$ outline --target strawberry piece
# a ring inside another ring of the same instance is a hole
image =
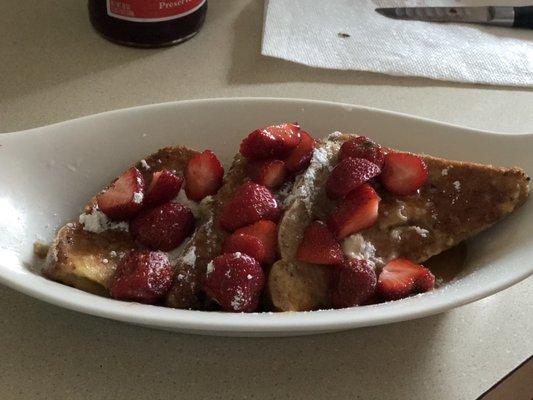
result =
[[[304,232],[303,238],[297,251],[297,259],[301,261],[315,264],[332,265],[340,264],[343,260],[344,257],[342,248],[328,228],[322,221],[314,221],[308,226]]]
[[[137,214],[142,207],[144,196],[144,181],[141,173],[137,168],[131,167],[113,182],[111,186],[103,192],[98,195],[96,199],[99,208],[110,220],[128,220]]]
[[[380,199],[375,190],[368,184],[363,184],[347,195],[337,206],[328,219],[328,226],[338,239],[342,239],[351,234],[370,227],[376,222],[378,215],[378,207]]]
[[[169,260],[166,254],[162,252],[158,252],[142,250],[132,250],[125,255],[119,262],[110,283],[109,290],[111,297],[121,300],[134,301],[142,303],[151,304],[155,303],[162,299],[168,291],[172,283],[172,277],[173,271]]]
[[[384,163],[385,153],[381,146],[365,136],[359,136],[348,140],[342,144],[339,153],[339,162],[347,158],[363,158],[375,164],[382,169]]]
[[[257,308],[262,290],[265,284],[265,277],[262,269],[259,263],[251,257],[237,252],[237,253],[224,254],[216,258],[208,265],[206,278],[204,284],[204,290],[208,296],[215,300],[225,311],[238,312],[252,312]]]
[[[280,218],[281,210],[275,198],[268,188],[251,182],[246,182],[236,190],[234,197],[224,208],[221,213],[219,221],[221,226],[227,231],[232,232],[239,228],[252,224],[262,219],[276,221]]]
[[[378,293],[386,300],[394,300],[403,298],[415,293],[423,292],[433,289],[435,282],[435,277],[428,269],[421,265],[416,264],[404,258],[396,258],[388,263],[382,270],[379,276],[377,286]]]
[[[337,199],[341,198],[367,181],[380,174],[381,170],[377,165],[365,159],[359,158],[346,158],[338,163],[331,173],[326,184],[326,189],[328,197],[332,199]]]
[[[278,159],[282,159],[288,156],[293,149],[299,144],[301,138],[299,125],[295,123],[285,123],[283,124],[270,126],[253,131],[241,142],[240,149],[240,153],[246,158],[252,160],[257,160],[273,158]]]
[[[215,154],[208,149],[190,159],[186,168],[185,175],[186,184],[185,189],[188,198],[195,201],[199,201],[209,195],[216,194],[218,190],[222,185],[224,173],[224,169]]]
[[[356,306],[367,303],[375,293],[377,280],[376,273],[370,266],[367,261],[353,259],[351,260],[346,260],[340,267],[336,268],[333,274],[331,293],[331,297],[332,305],[336,308],[343,308]]]
[[[275,261],[277,253],[277,224],[268,220],[261,220],[253,224],[236,230],[234,234],[243,234],[253,236],[260,240],[265,250],[265,260],[260,263],[271,264]]]
[[[428,172],[427,167],[423,159],[415,155],[406,153],[390,153],[386,155],[382,174],[381,175],[381,181],[387,190],[395,194],[404,195],[414,194],[428,179]]]
[[[177,176],[169,170],[161,170],[153,173],[152,179],[147,191],[144,203],[148,206],[153,206],[162,204],[167,202],[174,198],[179,192],[183,182],[183,178]]]
[[[285,164],[288,170],[295,173],[302,171],[308,167],[312,157],[316,142],[307,132],[301,130],[301,141],[285,160]]]
[[[224,242],[222,249],[222,254],[239,252],[247,255],[255,259],[260,263],[265,263],[266,257],[266,249],[261,240],[254,236],[235,232],[228,237]]]
[[[273,159],[266,160],[252,161],[247,163],[246,167],[246,171],[249,178],[256,183],[270,188],[274,188],[283,184],[287,176],[287,170],[284,161]]]
[[[162,205],[149,209],[143,211],[134,219],[130,223],[130,231],[134,238],[147,247],[157,250],[170,251],[177,247],[189,236],[193,229],[195,224],[194,217],[190,209],[179,203],[168,202]]]

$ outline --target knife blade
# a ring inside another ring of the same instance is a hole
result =
[[[513,6],[482,6],[480,7],[407,7],[385,8],[376,8],[375,11],[389,18],[405,20],[413,20],[435,22],[452,22],[471,23],[510,27],[526,28],[533,29],[533,6],[511,7]]]

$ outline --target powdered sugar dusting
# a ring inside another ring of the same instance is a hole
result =
[[[201,213],[200,206],[197,202],[193,201],[188,198],[184,189],[182,188],[178,194],[173,201],[177,202],[185,206],[190,209],[195,217],[195,219],[199,217]]]
[[[97,205],[95,205],[89,214],[84,213],[79,216],[79,223],[83,225],[83,230],[94,233],[101,233],[108,230],[116,230],[128,232],[129,230],[129,226],[127,222],[116,222],[110,221],[104,213],[99,210]]]
[[[244,298],[244,294],[241,288],[237,288],[235,292],[234,296],[231,302],[231,306],[235,311],[239,310],[245,305],[246,301]]]
[[[191,246],[183,256],[182,261],[185,265],[194,266],[196,261],[196,248],[195,246]]]
[[[384,262],[382,258],[375,255],[376,251],[375,246],[369,241],[364,239],[364,237],[360,234],[354,234],[349,236],[343,241],[342,246],[344,254],[349,258],[361,260],[365,260],[374,268],[384,265]]]
[[[208,275],[213,272],[214,268],[214,266],[213,261],[210,261],[207,265],[206,271],[206,275]]]
[[[143,200],[143,193],[139,192],[135,192],[133,196],[133,202],[137,204],[140,204]]]
[[[141,166],[146,170],[150,170],[150,166],[148,164],[145,159],[142,159],[140,162]]]
[[[453,185],[456,191],[460,191],[461,187],[461,185],[460,181],[455,181],[454,180]]]

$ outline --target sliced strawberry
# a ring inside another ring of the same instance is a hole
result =
[[[224,208],[221,213],[219,221],[221,226],[226,230],[230,232],[242,227],[250,225],[262,219],[277,221],[280,217],[281,211],[280,207],[272,193],[266,187],[250,182],[246,182],[236,190],[233,198]]]
[[[342,248],[328,228],[322,221],[313,221],[306,229],[302,240],[297,251],[297,259],[301,261],[316,264],[333,265],[340,264],[344,259]]]
[[[268,220],[261,220],[253,224],[236,230],[234,234],[244,234],[253,236],[260,240],[264,247],[265,251],[265,258],[264,263],[269,264],[273,263],[276,258],[278,248],[277,239],[277,224]]]
[[[301,141],[285,160],[285,164],[288,170],[292,172],[299,172],[307,168],[311,160],[316,143],[315,139],[311,137],[308,133],[302,130],[301,132]]]
[[[153,173],[151,182],[148,188],[145,200],[145,205],[150,206],[160,205],[169,201],[175,197],[179,192],[183,182],[183,178],[177,176],[169,170],[161,170]]]
[[[332,199],[337,199],[341,198],[367,181],[380,174],[381,170],[377,165],[365,159],[359,158],[346,158],[338,163],[332,171],[326,183],[326,189],[328,197]]]
[[[266,249],[262,242],[257,237],[246,234],[233,232],[224,242],[222,249],[222,254],[239,252],[247,255],[255,259],[260,263],[265,263],[266,257]]]
[[[350,139],[343,143],[339,152],[339,162],[347,158],[363,158],[375,164],[382,169],[384,163],[385,153],[382,147],[374,142],[370,139],[364,136],[359,136],[354,138]]]
[[[402,195],[406,195],[413,194],[427,181],[428,175],[427,167],[423,159],[415,155],[407,153],[390,153],[386,155],[382,174],[381,175],[381,181],[387,190],[395,194]]]
[[[357,260],[353,259],[344,261],[342,265],[334,270],[331,291],[331,297],[332,305],[336,308],[345,308],[364,304],[374,295],[377,281],[376,273],[366,260]]]
[[[269,160],[249,161],[246,166],[246,171],[249,178],[256,183],[271,188],[275,188],[283,184],[287,176],[287,170],[284,161],[273,159],[267,159]]]
[[[382,270],[378,279],[377,289],[379,294],[386,300],[394,300],[406,297],[414,293],[423,292],[430,290],[434,287],[435,279],[433,274],[426,268],[421,265],[416,264],[404,258],[398,258],[389,262]]]
[[[186,184],[185,189],[188,198],[195,201],[199,201],[209,195],[216,194],[218,190],[222,185],[224,173],[224,169],[215,154],[208,149],[203,152],[193,157],[189,162],[186,168],[185,175]]]
[[[338,204],[336,208],[331,214],[328,220],[328,226],[338,239],[342,239],[351,234],[370,227],[376,222],[378,215],[378,207],[380,199],[375,190],[368,184],[363,184],[350,193]]]
[[[162,205],[149,209],[145,210],[130,222],[130,231],[134,238],[147,247],[157,250],[170,251],[177,247],[189,236],[193,229],[195,224],[194,217],[190,209],[178,203],[169,202]]]
[[[252,312],[257,308],[262,290],[265,284],[265,277],[262,269],[259,263],[247,254],[238,253],[224,254],[216,258],[208,265],[206,278],[204,284],[204,289],[207,295],[219,303],[222,308],[226,311],[237,312]]]
[[[137,214],[142,207],[144,196],[144,181],[141,173],[137,168],[132,167],[125,172],[107,189],[98,195],[96,199],[99,208],[110,220],[128,220]]]
[[[163,298],[170,288],[172,281],[172,277],[173,271],[169,260],[166,254],[162,252],[158,252],[142,250],[132,250],[125,255],[119,262],[110,283],[109,290],[111,297],[122,300],[133,301],[149,304],[155,303]]]
[[[298,124],[294,123],[285,123],[283,124],[270,126],[253,131],[241,142],[240,149],[240,153],[246,158],[251,160],[270,159],[268,158],[282,159],[288,156],[293,149],[300,143],[300,128]]]

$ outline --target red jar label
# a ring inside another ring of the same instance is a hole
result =
[[[192,13],[198,9],[204,4],[206,0],[107,0],[107,12],[109,16],[130,21],[141,22],[155,22],[169,20],[179,18]]]

